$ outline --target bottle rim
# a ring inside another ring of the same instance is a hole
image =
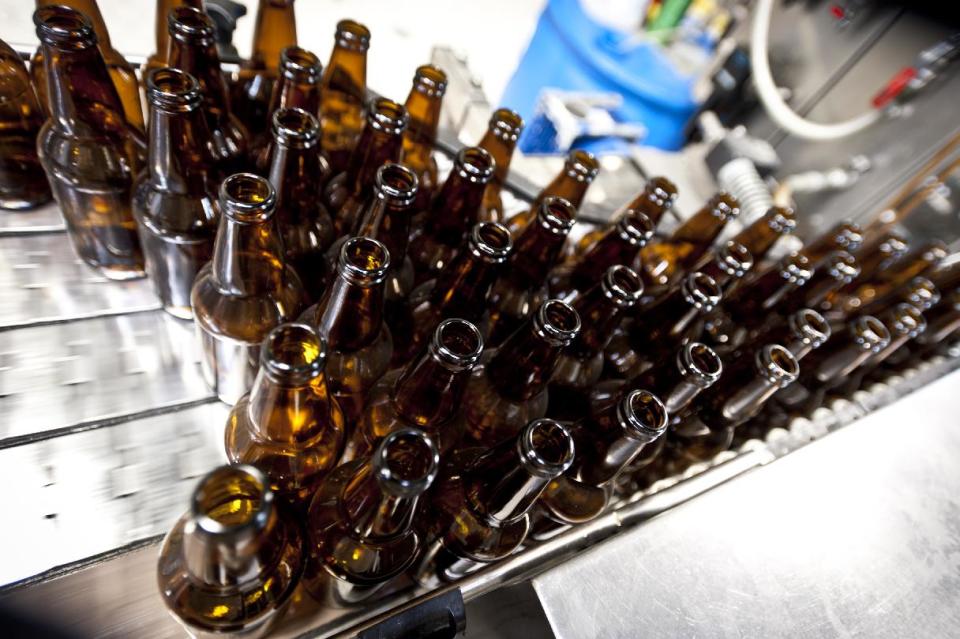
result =
[[[265,372],[276,381],[299,385],[305,384],[323,374],[327,356],[327,346],[325,340],[314,327],[304,323],[288,322],[279,325],[272,329],[264,339],[260,351],[260,365]]]
[[[722,291],[712,276],[699,271],[695,271],[685,276],[681,282],[680,289],[687,302],[702,314],[711,312],[722,300]]]
[[[474,367],[479,361],[483,353],[484,343],[482,335],[477,327],[472,323],[462,318],[450,318],[441,322],[433,332],[430,344],[430,352],[435,358],[448,367],[457,370],[468,370]]]
[[[296,81],[301,75],[306,76],[305,81],[310,84],[315,84],[319,82],[322,75],[322,65],[317,55],[310,51],[296,45],[292,45],[283,49],[280,56],[280,70],[283,78]]]
[[[711,198],[706,205],[708,209],[713,216],[725,221],[735,219],[739,216],[740,210],[740,203],[734,196],[724,191],[720,191]]]
[[[215,36],[215,27],[213,21],[204,11],[188,6],[179,6],[170,10],[167,21],[170,36],[181,41],[206,45],[213,45]]]
[[[151,106],[166,112],[181,113],[195,111],[202,103],[202,93],[199,82],[191,75],[183,70],[166,67],[150,70],[147,75],[147,97]]]
[[[789,282],[798,286],[804,285],[815,274],[815,269],[808,258],[801,253],[795,252],[784,257],[780,262],[778,269],[781,278]]]
[[[791,351],[780,344],[767,344],[757,350],[754,359],[755,366],[758,373],[766,378],[768,382],[782,388],[787,386],[797,379],[800,370],[798,361]]]
[[[575,451],[574,440],[566,426],[554,419],[542,418],[530,422],[523,428],[517,440],[517,448],[521,462],[528,471],[537,476],[548,479],[552,479],[567,471],[573,463]]]
[[[415,72],[413,79],[413,90],[426,96],[432,98],[442,98],[447,88],[448,80],[446,73],[438,67],[430,64],[418,66]]]
[[[850,323],[849,333],[853,340],[853,343],[863,350],[874,352],[878,352],[888,345],[891,337],[889,331],[883,322],[871,315],[864,315],[855,319]]]
[[[675,184],[670,180],[663,176],[656,176],[649,179],[644,189],[646,199],[664,210],[671,208],[678,197],[678,190]]]
[[[572,149],[565,160],[564,171],[567,176],[574,179],[578,182],[590,184],[599,173],[600,167],[599,161],[594,154],[582,149]]]
[[[495,174],[495,161],[491,154],[481,147],[465,147],[458,152],[454,162],[454,170],[459,177],[473,184],[488,184]]]
[[[679,348],[676,357],[676,362],[682,377],[691,381],[702,390],[707,388],[719,380],[723,370],[722,360],[716,352],[709,346],[700,342],[687,342]]]
[[[941,295],[939,289],[929,278],[918,276],[911,279],[903,296],[903,300],[922,311],[928,310],[935,305],[941,300]]]
[[[851,253],[859,249],[863,242],[863,233],[862,229],[857,223],[849,222],[840,222],[838,230],[834,235],[833,244],[841,249]]]
[[[543,339],[554,346],[566,346],[579,334],[581,327],[581,319],[575,309],[567,302],[557,299],[549,299],[542,304],[532,318],[535,331]]]
[[[733,240],[728,241],[718,250],[715,258],[717,265],[721,271],[733,278],[741,278],[753,267],[754,259],[748,248],[740,243]]]
[[[402,135],[409,123],[409,116],[405,107],[399,103],[384,97],[379,97],[370,100],[367,117],[367,123],[373,130],[396,136]]]
[[[773,206],[766,212],[768,227],[776,233],[782,235],[792,233],[795,229],[797,225],[795,210],[791,207]]]
[[[618,308],[627,309],[634,307],[640,300],[644,292],[643,280],[634,270],[624,265],[614,265],[607,269],[601,279],[601,285],[604,295],[614,303]]]
[[[827,258],[827,272],[831,279],[843,284],[848,284],[861,273],[861,269],[855,257],[849,252],[845,250],[838,250],[830,253]]]
[[[270,182],[261,176],[250,173],[236,173],[226,178],[221,184],[219,191],[219,199],[223,212],[232,220],[242,223],[263,223],[272,218],[276,204],[276,191]]]
[[[665,432],[669,422],[669,413],[662,400],[653,393],[644,389],[635,389],[625,395],[617,406],[617,416],[620,424],[626,426],[628,431],[634,438],[649,442],[658,438]]]
[[[413,497],[423,494],[432,484],[438,473],[440,462],[439,449],[432,437],[423,431],[412,427],[403,427],[391,432],[377,445],[372,460],[378,482],[388,493],[398,497]],[[419,450],[402,452],[404,456],[414,464],[399,464],[390,454],[396,454],[397,448],[407,446]]]
[[[905,303],[899,303],[888,314],[888,320],[886,324],[892,337],[903,337],[914,338],[926,330],[926,321],[921,312],[911,304]]]
[[[62,5],[49,5],[35,9],[32,17],[36,30],[36,34],[41,43],[65,49],[76,50],[87,49],[97,44],[98,40],[90,19],[80,12],[68,6]]]
[[[367,237],[360,236],[347,239],[341,247],[338,259],[338,273],[348,281],[358,285],[368,287],[382,283],[385,279],[389,270],[391,259],[387,247],[377,240]]]
[[[302,108],[289,108],[277,109],[272,116],[272,130],[275,141],[282,146],[290,148],[312,148],[319,142],[320,124],[315,116]]]
[[[490,263],[499,264],[507,260],[513,248],[513,242],[510,232],[504,225],[494,222],[481,222],[474,225],[471,230],[469,240],[469,246],[473,255]]]
[[[800,339],[802,343],[816,349],[823,345],[832,335],[832,330],[828,321],[816,310],[809,308],[803,308],[791,314],[787,318],[788,326],[792,335]]]
[[[537,214],[537,221],[542,228],[555,235],[566,235],[573,226],[576,218],[576,209],[567,199],[557,196],[551,196],[543,199]]]
[[[253,466],[244,464],[221,465],[201,478],[191,496],[190,514],[198,530],[210,536],[232,536],[245,531],[255,531],[264,529],[268,522],[274,504],[274,494],[266,477],[261,471]],[[220,521],[210,513],[220,505],[216,487],[225,483],[235,486],[245,486],[258,502],[256,509],[252,511],[246,519],[240,522],[228,524]]]
[[[655,226],[649,216],[645,213],[637,209],[628,209],[617,221],[616,226],[619,236],[633,246],[639,249],[644,247],[653,237],[655,230]]]
[[[337,47],[348,50],[363,53],[367,51],[369,47],[371,34],[369,30],[365,25],[350,19],[344,19],[337,23],[335,34],[335,42]]]
[[[375,181],[375,191],[378,198],[388,201],[389,205],[396,208],[408,208],[414,203],[419,189],[419,180],[416,174],[409,168],[399,163],[388,162],[377,170]]]
[[[489,121],[489,129],[496,138],[506,142],[515,143],[518,139],[522,132],[524,127],[524,122],[521,116],[516,111],[506,108],[497,108],[493,113]]]

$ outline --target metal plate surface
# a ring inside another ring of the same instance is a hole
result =
[[[65,225],[58,207],[51,202],[32,210],[26,211],[0,211],[0,235],[46,232],[65,232]]]

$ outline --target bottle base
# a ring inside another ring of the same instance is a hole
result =
[[[127,281],[131,280],[142,279],[146,277],[146,271],[142,268],[131,269],[123,267],[113,267],[94,264],[88,262],[87,264],[94,269],[104,277],[112,281]]]

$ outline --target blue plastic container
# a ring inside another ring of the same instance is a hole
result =
[[[683,130],[699,105],[691,98],[693,78],[681,75],[655,44],[627,42],[628,36],[595,23],[580,7],[578,0],[550,0],[541,15],[534,35],[503,95],[499,104],[517,110],[528,123],[533,119],[540,90],[546,87],[572,91],[616,92],[623,96],[623,104],[612,113],[619,122],[639,122],[647,127],[648,133],[642,144],[669,150],[679,149],[684,143]]]

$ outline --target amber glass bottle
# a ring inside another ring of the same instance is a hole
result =
[[[142,72],[145,81],[148,73],[154,69],[166,67],[168,57],[169,41],[168,18],[171,10],[180,6],[188,6],[200,10],[204,9],[202,0],[156,0],[155,33],[156,50],[148,57]]]
[[[854,255],[861,270],[857,278],[838,292],[836,297],[840,298],[854,291],[861,284],[869,281],[885,271],[904,256],[909,248],[907,241],[903,236],[894,232],[889,232],[862,246]]]
[[[492,180],[487,184],[477,218],[484,221],[501,222],[505,219],[501,193],[509,173],[509,168],[516,144],[523,130],[524,122],[518,113],[509,109],[499,108],[492,114],[487,130],[477,146],[489,152],[494,161],[495,171]]]
[[[335,228],[338,236],[354,234],[362,216],[363,208],[373,192],[377,172],[386,162],[398,162],[402,148],[402,135],[407,126],[409,119],[405,109],[402,105],[384,98],[378,98],[371,102],[367,115],[367,123],[354,152],[350,156],[345,170],[333,177],[325,187],[324,196],[327,208],[334,217]]]
[[[622,216],[635,212],[643,213],[650,221],[654,229],[658,226],[666,212],[670,210],[678,196],[677,188],[667,177],[652,177],[646,184],[643,190],[631,201],[616,212],[612,218],[612,223],[616,223]],[[606,229],[600,228],[586,233],[576,245],[575,252],[581,254],[585,252],[604,235]]]
[[[860,274],[860,267],[854,257],[844,250],[838,250],[821,259],[818,266],[805,281],[787,291],[777,302],[779,310],[783,313],[789,313],[804,307],[819,308],[828,297],[854,280]]]
[[[890,306],[894,299],[913,278],[925,275],[933,271],[948,255],[946,244],[940,240],[933,240],[917,247],[885,269],[880,271],[868,281],[862,283],[839,302],[840,310],[845,314],[877,312]]]
[[[596,156],[584,150],[574,149],[569,154],[566,159],[562,170],[537,196],[530,208],[509,218],[505,224],[510,231],[517,237],[530,223],[536,219],[543,202],[552,197],[562,198],[571,204],[575,213],[579,209],[584,199],[588,188],[598,174],[600,166]]]
[[[685,339],[696,337],[689,334],[697,325],[697,320],[711,312],[720,302],[723,293],[712,278],[697,271],[688,275],[669,293],[652,304],[644,306],[635,311],[633,319],[615,332],[605,352],[605,368],[608,377],[628,378],[637,376],[659,361],[670,356]]]
[[[165,310],[177,317],[189,320],[193,315],[190,300],[191,288],[198,272],[212,257],[215,234],[219,220],[216,178],[210,172],[213,161],[210,145],[210,134],[201,109],[202,100],[199,85],[195,79],[180,70],[161,68],[150,72],[147,79],[147,96],[150,107],[148,165],[138,178],[133,191],[133,208],[146,261],[146,268]]]
[[[37,154],[37,137],[45,118],[24,63],[8,44],[0,40],[0,209],[19,210],[33,208],[51,199],[50,188]]]
[[[46,69],[51,115],[41,129],[37,141],[38,154],[66,223],[71,241],[79,257],[109,279],[128,279],[144,276],[144,263],[130,204],[133,181],[143,165],[146,142],[140,133],[129,125],[123,114],[123,106],[96,45],[96,37],[89,21],[79,12],[65,7],[50,6],[36,10],[34,17]]]
[[[144,116],[140,99],[140,89],[134,69],[111,45],[109,35],[103,17],[95,0],[36,0],[36,7],[40,9],[46,7],[65,6],[76,10],[88,19],[96,37],[96,41],[110,78],[122,105],[122,113],[127,123],[142,133],[144,129]],[[45,78],[47,71],[44,60],[46,53],[41,44],[31,61],[31,72],[42,107],[53,110],[50,100],[50,86]]]
[[[927,321],[918,309],[907,303],[900,303],[880,314],[878,318],[887,328],[890,334],[890,339],[888,344],[871,357],[843,382],[842,389],[852,393],[861,387],[863,380],[878,369],[893,356],[898,355],[900,351],[904,351],[907,343],[915,340],[927,330]]]
[[[824,258],[837,251],[844,251],[850,254],[855,254],[861,246],[863,241],[863,234],[859,225],[849,222],[841,222],[827,232],[803,246],[801,252],[810,262],[813,266],[817,266]]]
[[[273,87],[278,77],[281,52],[289,46],[297,44],[297,33],[294,0],[259,0],[255,22],[251,57],[242,63],[235,84],[233,94],[234,110],[253,136],[269,128],[269,104]]]
[[[589,248],[580,255],[572,254],[561,264],[552,271],[548,279],[548,287],[551,295],[558,297],[565,297],[584,291],[595,284],[609,267],[620,264],[628,266],[636,270],[640,269],[639,252],[653,237],[654,225],[645,213],[638,211],[629,211],[605,230]]]
[[[582,329],[570,345],[565,348],[557,364],[550,382],[549,403],[547,413],[550,417],[564,421],[574,421],[586,416],[589,411],[589,391],[600,378],[604,364],[604,351],[624,314],[628,313],[639,301],[643,293],[642,279],[631,269],[621,264],[609,268],[595,285],[573,299],[571,304],[581,319]]]
[[[405,427],[416,428],[427,432],[445,454],[452,450],[461,438],[463,429],[462,402],[467,382],[482,353],[483,341],[478,329],[468,321],[456,318],[444,320],[433,332],[432,339],[418,357],[402,368],[394,369],[383,376],[372,389],[350,443],[345,458],[350,459],[365,456],[388,434]]]
[[[670,238],[663,241],[649,244],[641,250],[642,274],[649,293],[661,292],[691,269],[709,249],[728,221],[736,218],[739,213],[739,203],[731,196],[725,193],[718,193],[706,205],[674,231]]]
[[[366,78],[367,56],[370,40],[370,32],[365,26],[351,20],[342,20],[337,24],[334,47],[321,81],[321,99],[320,116],[322,131],[321,147],[329,161],[333,173],[339,173],[347,169],[348,160],[356,145],[364,124],[363,112],[366,101]]]
[[[926,313],[927,329],[915,339],[915,344],[911,344],[911,350],[914,360],[921,360],[933,354],[950,340],[954,338],[960,330],[960,289],[955,289],[949,293]]]
[[[746,246],[734,240],[730,240],[724,243],[715,253],[699,270],[702,273],[711,276],[725,294],[737,285],[753,266],[755,262],[753,256]]]
[[[414,572],[415,579],[424,586],[432,586],[461,577],[482,565],[510,555],[524,542],[530,527],[528,512],[550,481],[568,469],[574,460],[574,442],[567,428],[555,420],[539,419],[524,425],[517,434],[489,450],[470,448],[455,453],[445,465],[432,491],[428,511],[432,515],[424,522],[430,542]]]
[[[222,215],[216,237],[212,261],[202,268],[195,280],[191,295],[195,324],[203,352],[202,364],[205,378],[225,403],[233,404],[251,388],[257,369],[261,342],[274,327],[297,316],[305,304],[305,293],[296,271],[284,262],[282,242],[274,218],[276,199],[275,191],[267,180],[252,174],[236,174],[226,179],[220,186],[219,202]]]
[[[446,266],[479,218],[478,212],[487,185],[494,174],[494,162],[489,153],[479,147],[466,147],[457,154],[452,171],[435,198],[429,203],[421,225],[414,229],[410,242],[410,254],[413,264],[417,283],[431,279]],[[414,210],[421,210],[415,202]],[[421,181],[420,190],[425,187]]]
[[[773,343],[781,345],[792,353],[799,362],[814,350],[819,348],[830,338],[832,331],[830,324],[821,314],[811,308],[803,308],[786,316],[786,320],[778,318],[768,323],[767,327],[752,339],[753,343],[769,344]]]
[[[273,151],[268,177],[277,194],[276,217],[281,236],[286,261],[296,270],[305,289],[310,304],[319,299],[328,276],[325,253],[334,240],[333,222],[322,202],[318,177],[321,171],[321,159],[319,147],[319,122],[310,112],[297,108],[275,110],[273,118]]]
[[[503,271],[503,275],[493,287],[489,301],[488,346],[496,346],[509,336],[548,296],[546,277],[562,253],[567,236],[575,221],[575,208],[567,201],[558,197],[549,197],[542,202],[536,220],[524,228],[514,243],[514,248]]]
[[[426,209],[430,202],[438,184],[437,166],[433,154],[441,110],[442,100],[447,84],[446,74],[434,65],[422,65],[416,70],[411,90],[404,105],[410,117],[409,125],[404,133],[403,141],[402,162],[416,173],[420,182],[420,188],[415,204],[415,209],[421,211]]]
[[[509,231],[499,223],[483,222],[474,226],[465,243],[434,280],[429,280],[414,289],[394,323],[394,365],[399,366],[407,362],[419,352],[432,334],[435,327],[444,319],[457,317],[476,323],[484,316],[490,291],[513,247]]]
[[[564,348],[570,344],[580,331],[581,321],[573,307],[559,300],[548,300],[497,349],[489,352],[483,363],[475,368],[465,394],[463,405],[466,423],[465,440],[467,445],[491,446],[514,436],[527,422],[545,416],[548,405],[548,385]]]
[[[222,70],[216,47],[214,22],[203,12],[188,6],[179,6],[170,11],[168,18],[169,44],[167,63],[169,67],[180,69],[194,76],[200,84],[204,99],[204,109],[214,142],[213,146],[218,162],[217,167],[221,178],[246,168],[250,133],[232,111],[228,93],[228,86]]]
[[[327,367],[328,382],[332,393],[346,416],[348,426],[353,425],[361,413],[366,396],[373,384],[387,371],[392,354],[392,340],[390,331],[383,319],[384,287],[390,266],[389,252],[382,243],[368,237],[354,237],[346,241],[340,248],[336,275],[329,285],[320,301],[305,312],[302,319],[317,328],[326,341],[329,353]]]
[[[771,313],[781,305],[786,298],[804,286],[814,274],[809,260],[803,254],[793,253],[784,257],[776,264],[747,277],[738,289],[730,293],[723,301],[723,312],[730,319],[736,330],[752,330],[760,326],[771,317]]]
[[[242,465],[219,466],[202,478],[192,495],[189,509],[177,522],[163,541],[157,569],[157,581],[165,605],[191,636],[222,636],[264,637],[284,614],[303,572],[305,560],[303,539],[299,527],[277,503],[264,475],[254,467]]]
[[[792,233],[796,226],[796,217],[792,208],[773,206],[761,217],[735,235],[731,240],[742,245],[753,257],[755,263],[759,264],[763,262],[778,239]]]
[[[932,281],[925,277],[915,277],[893,296],[891,302],[888,306],[898,303],[907,303],[923,312],[928,310],[940,302],[941,298],[940,291]],[[883,309],[878,304],[873,304],[864,310],[872,313]]]
[[[368,599],[389,582],[403,573],[415,562],[423,547],[423,534],[414,526],[418,508],[437,475],[440,456],[436,445],[428,434],[415,428],[403,427],[387,434],[371,453],[358,460],[340,466],[325,479],[311,501],[306,522],[308,534],[308,556],[303,585],[313,598],[324,605],[338,607]]]

